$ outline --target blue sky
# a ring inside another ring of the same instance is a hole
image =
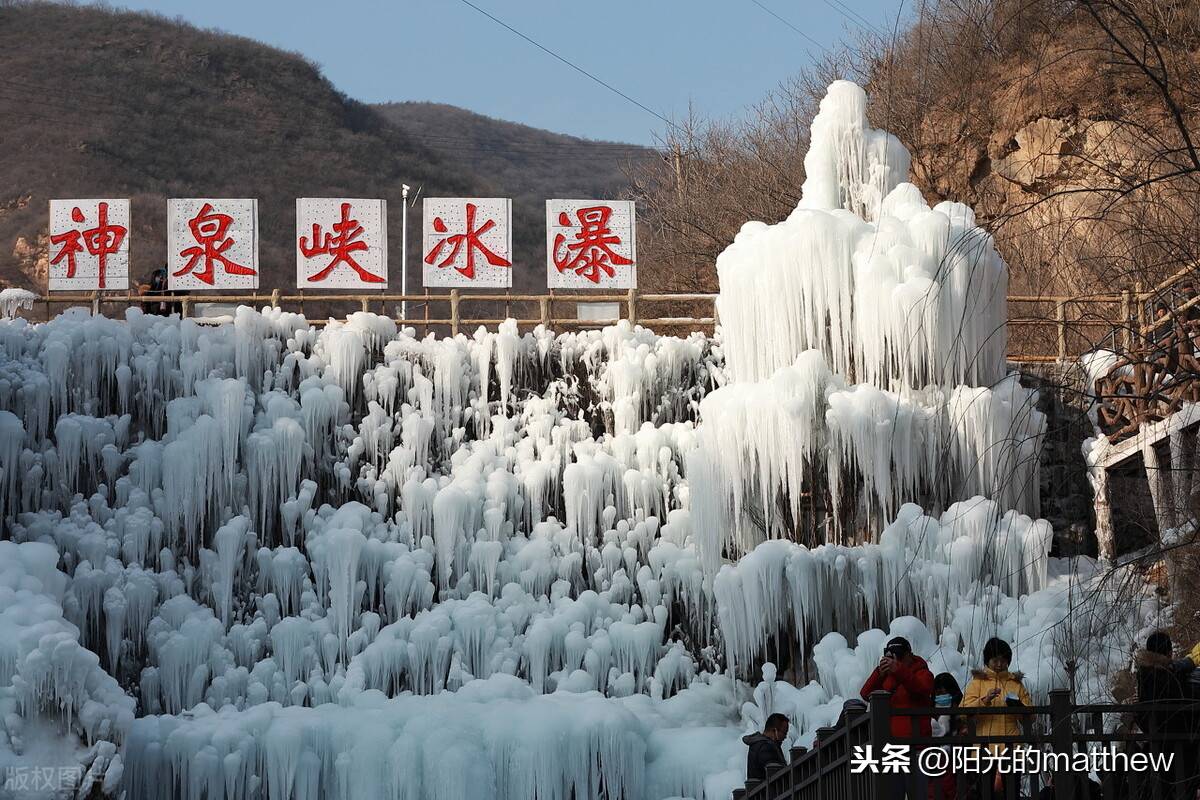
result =
[[[208,0],[118,0],[117,5],[180,17],[200,26],[222,29],[302,53],[319,63],[330,80],[348,95],[367,102],[430,100],[448,103],[497,117],[579,136],[648,144],[665,123],[552,58],[459,0]],[[665,117],[684,117],[690,104],[703,116],[735,116],[820,54],[815,44],[750,0],[608,0],[591,4],[581,0],[470,0],[483,9]],[[757,0],[815,41],[828,47],[857,34],[864,23],[890,30],[913,5],[902,0]]]

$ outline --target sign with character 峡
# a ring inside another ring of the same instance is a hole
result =
[[[241,289],[257,289],[259,285],[257,203],[255,199],[169,199],[168,204],[168,290]]]
[[[382,289],[387,288],[387,250],[386,201],[380,199],[318,198],[301,198],[296,201],[297,288]]]
[[[128,199],[75,199],[50,201],[48,290],[128,290],[129,258],[130,205]]]
[[[512,255],[511,200],[506,198],[425,198],[423,205],[423,285],[427,287],[488,287],[507,288],[512,286]]]
[[[553,289],[606,288],[636,288],[636,223],[634,202],[629,201],[572,200],[553,199],[546,201],[547,217],[547,285]]]

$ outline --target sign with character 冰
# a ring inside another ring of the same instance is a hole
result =
[[[128,289],[130,205],[128,199],[76,199],[50,201],[48,289],[52,291]]]
[[[386,201],[380,199],[320,198],[301,198],[296,201],[297,288],[385,289],[387,285],[387,250]]]
[[[425,198],[423,205],[423,286],[428,287],[484,287],[507,288],[512,286],[512,255],[511,200],[506,198]]]
[[[169,199],[168,204],[168,285],[169,291],[216,289],[257,289],[259,285],[257,199]]]
[[[553,199],[546,201],[547,217],[547,285],[551,289],[610,288],[636,288],[636,222],[634,201],[569,200]]]

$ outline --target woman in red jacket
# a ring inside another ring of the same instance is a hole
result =
[[[912,652],[909,642],[903,637],[893,637],[887,644],[880,662],[859,691],[864,700],[869,700],[870,693],[880,690],[891,692],[891,707],[895,709],[918,708],[929,708],[933,706],[932,695],[934,680],[926,662]],[[893,716],[891,724],[891,731],[894,738],[905,738],[916,735],[926,737],[931,736],[930,718],[926,716],[917,717]],[[918,727],[915,732],[912,727],[914,721]]]
[[[866,701],[872,692],[882,690],[892,693],[890,704],[893,709],[931,708],[934,679],[925,660],[913,654],[909,641],[903,637],[895,637],[887,642],[882,658],[859,692]],[[894,774],[896,782],[894,800],[906,797],[910,800],[928,800],[928,780],[917,766],[917,760],[913,751],[910,755],[909,773]],[[917,717],[909,716],[893,716],[890,724],[892,739],[900,743],[906,738],[914,736],[931,737],[931,719],[925,715]]]

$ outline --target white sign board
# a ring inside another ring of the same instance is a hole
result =
[[[52,291],[109,290],[129,290],[129,248],[130,204],[128,199],[74,199],[50,201],[50,242],[48,288]]]
[[[506,198],[425,198],[423,205],[423,286],[428,287],[512,287],[512,251],[511,200]]]
[[[387,254],[386,201],[381,199],[321,198],[299,198],[296,202],[297,234],[297,273],[296,284],[298,288],[383,289],[387,287]]]
[[[168,199],[168,290],[243,289],[257,289],[259,285],[257,199],[213,199]]]
[[[634,201],[616,201],[552,199],[546,201],[547,223],[547,283],[549,288],[579,289],[584,288],[628,289],[636,287],[636,228]]]
[[[621,319],[620,302],[593,302],[591,303],[576,303],[577,320],[581,321],[602,322],[612,323],[613,321]]]

